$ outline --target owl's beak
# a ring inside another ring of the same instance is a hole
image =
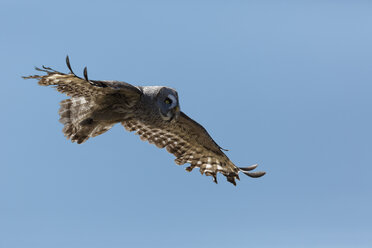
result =
[[[167,112],[165,115],[162,111],[162,109],[158,109],[160,110],[160,113],[164,121],[169,121],[169,122],[173,120],[173,119],[177,120],[180,114],[180,108],[179,106],[175,106],[175,107],[167,111]]]
[[[177,120],[180,114],[180,108],[178,105],[172,109],[171,112],[172,113],[171,117],[169,121],[172,121],[173,119]]]
[[[180,107],[177,105],[174,109],[175,114],[179,113],[180,111]]]

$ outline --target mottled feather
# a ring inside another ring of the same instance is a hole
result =
[[[176,157],[175,162],[179,165],[190,164],[185,170],[192,171],[195,167],[199,168],[201,173],[212,177],[217,184],[217,172],[222,174],[235,186],[240,172],[252,177],[262,177],[266,172],[250,172],[258,166],[240,167],[235,166],[225,154],[222,149],[211,137],[203,127],[179,110],[178,93],[169,87],[153,86],[137,87],[127,83],[118,81],[107,81],[89,80],[86,66],[83,73],[84,78],[77,76],[72,70],[68,56],[65,61],[71,73],[65,74],[48,67],[36,68],[36,70],[47,73],[43,75],[36,75],[23,77],[27,79],[31,78],[38,79],[38,85],[55,87],[58,91],[72,98],[64,100],[60,103],[60,121],[64,126],[63,131],[66,137],[73,142],[82,143],[91,137],[99,135],[107,131],[115,124],[119,122],[129,131],[135,131],[142,140],[146,140],[160,148],[164,148]]]
[[[121,123],[129,131],[134,131],[139,135],[142,140],[146,140],[150,143],[155,145],[160,148],[164,148],[176,157],[175,161],[179,166],[187,163],[191,164],[185,169],[190,172],[196,167],[200,168],[200,173],[213,177],[213,181],[217,183],[217,174],[218,172],[226,176],[227,180],[236,186],[235,179],[239,179],[240,168],[234,165],[202,126],[190,118],[182,112],[177,122],[172,122],[168,125],[162,126],[155,126],[150,124],[146,124],[135,118]],[[257,172],[253,174],[248,172],[242,171],[249,176],[254,177],[264,176],[265,172]]]

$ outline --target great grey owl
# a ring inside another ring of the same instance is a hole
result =
[[[64,126],[63,131],[66,137],[72,141],[81,144],[89,138],[102,134],[110,129],[114,125],[119,122],[129,131],[135,131],[142,140],[146,140],[160,148],[165,148],[176,157],[175,162],[179,165],[190,163],[186,170],[190,172],[194,167],[199,167],[201,174],[213,177],[213,181],[217,183],[217,172],[222,173],[232,184],[236,185],[235,179],[239,179],[239,171],[253,178],[262,177],[266,172],[249,172],[258,166],[238,167],[233,164],[225,154],[220,146],[213,140],[205,129],[199,124],[180,111],[180,106],[177,91],[171,88],[160,86],[136,86],[120,81],[100,81],[88,79],[86,66],[84,70],[84,78],[76,76],[70,65],[69,58],[66,56],[66,63],[71,73],[65,74],[44,66],[35,70],[46,72],[46,75],[36,75],[23,77],[27,79],[32,78],[39,79],[38,84],[44,86],[54,86],[58,91],[67,95],[70,99],[63,100],[59,111],[60,121]]]

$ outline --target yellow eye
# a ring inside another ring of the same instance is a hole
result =
[[[172,104],[172,100],[168,98],[167,98],[163,101],[167,104]]]

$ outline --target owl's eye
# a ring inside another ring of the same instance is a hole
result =
[[[164,101],[165,103],[169,105],[172,104],[172,100],[168,98],[167,97]]]

